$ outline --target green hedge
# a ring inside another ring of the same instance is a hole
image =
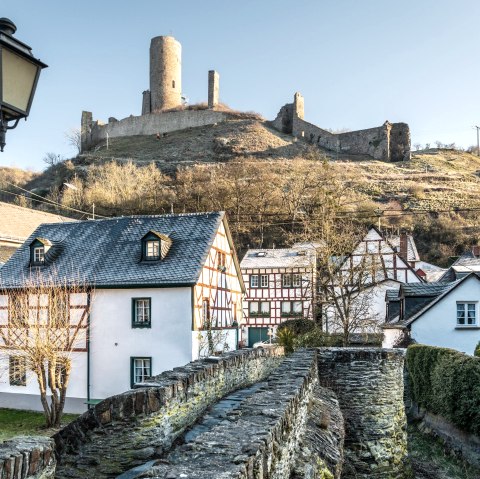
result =
[[[287,320],[281,323],[277,328],[277,332],[283,329],[289,329],[296,335],[304,334],[314,329],[316,325],[313,320],[302,318],[297,319],[293,319]]]
[[[414,401],[432,413],[440,415],[465,431],[480,435],[480,358],[466,355],[450,349],[419,345],[413,345],[407,348],[406,360],[412,397]]]

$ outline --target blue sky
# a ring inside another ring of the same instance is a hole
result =
[[[385,120],[409,122],[413,144],[439,141],[467,146],[476,143],[474,125],[480,123],[479,95],[480,5],[479,0],[403,0],[399,2],[380,0],[140,0],[136,2],[117,0],[71,2],[63,0],[3,0],[0,15],[11,19],[17,26],[16,37],[32,46],[34,54],[50,66],[42,73],[29,119],[7,133],[7,145],[0,157],[0,165],[40,170],[46,166],[41,160],[48,151],[70,157],[75,153],[65,140],[65,132],[79,125],[82,110],[92,111],[95,119],[121,118],[141,114],[141,92],[148,88],[148,54],[150,39],[155,36],[172,34],[183,44],[183,91],[193,103],[207,100],[207,71],[214,68],[220,72],[220,100],[237,109],[259,112],[271,120],[282,105],[292,100],[295,91],[300,91],[305,98],[306,120],[325,128],[361,129],[381,125]]]

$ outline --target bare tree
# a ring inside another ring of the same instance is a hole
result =
[[[221,329],[214,329],[213,325],[215,322],[214,318],[207,317],[204,321],[202,330],[198,332],[197,338],[198,342],[199,357],[207,357],[219,352],[226,352],[229,348],[227,341],[227,332]]]
[[[51,152],[47,153],[46,152],[45,158],[44,156],[43,160],[47,165],[51,167],[56,165],[62,162],[63,161],[63,157],[61,155]]]
[[[22,289],[15,289],[0,287],[0,300],[2,304],[2,328],[0,328],[0,346],[4,363],[7,367],[10,384],[26,384],[27,376],[32,373],[36,378],[47,427],[59,427],[62,418],[72,366],[72,356],[86,347],[87,325],[91,301],[85,299],[93,293],[81,280],[67,282],[55,272],[47,275],[32,271],[29,277],[24,279]]]
[[[65,137],[69,145],[75,148],[76,152],[79,153],[81,152],[81,130],[78,128],[72,128],[65,132]]]

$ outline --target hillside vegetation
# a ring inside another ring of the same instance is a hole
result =
[[[224,209],[228,212],[234,236],[241,249],[256,246],[269,247],[286,245],[292,238],[292,233],[307,231],[308,222],[322,215],[333,201],[339,213],[366,224],[380,222],[382,228],[396,233],[400,229],[413,230],[423,259],[445,265],[478,241],[479,226],[477,209],[480,205],[479,179],[480,159],[469,153],[451,150],[430,150],[414,153],[411,162],[389,163],[324,151],[272,129],[268,123],[252,116],[233,119],[225,123],[179,131],[157,138],[157,135],[110,139],[108,146],[104,143],[78,157],[50,168],[27,183],[27,189],[79,210],[90,211],[93,202],[99,215],[118,215],[200,211]],[[63,182],[74,184],[77,190],[64,189]]]

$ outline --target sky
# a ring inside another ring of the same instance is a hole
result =
[[[220,73],[220,100],[235,109],[257,112],[272,120],[282,105],[291,101],[296,90],[305,97],[305,120],[324,128],[354,130],[378,126],[387,121],[409,123],[414,144],[455,143],[465,148],[476,143],[475,125],[480,125],[479,93],[480,5],[479,0],[404,0],[397,2],[378,0],[138,0],[83,0],[79,2],[60,0],[2,0],[0,15],[11,19],[17,26],[15,37],[31,46],[34,55],[50,66],[41,75],[29,118],[7,133],[5,152],[0,154],[0,166],[14,166],[39,171],[47,167],[42,158],[50,152],[69,158],[75,154],[65,135],[74,128],[79,128],[82,110],[92,111],[94,119],[107,121],[110,116],[120,119],[141,113],[142,91],[149,88],[149,47],[151,37],[171,34],[182,43],[182,88],[191,103],[206,102],[208,70],[215,69]]]

